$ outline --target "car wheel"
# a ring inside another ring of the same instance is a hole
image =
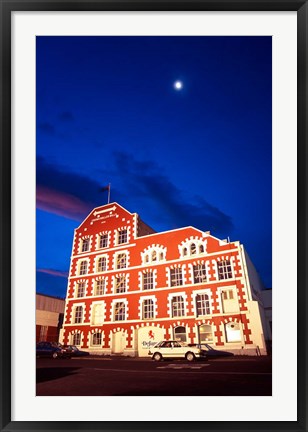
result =
[[[186,355],[186,360],[189,361],[193,361],[195,360],[195,356],[192,352],[188,352]]]
[[[160,353],[156,353],[153,355],[153,359],[158,362],[159,361],[161,361],[162,357],[162,355]]]
[[[58,357],[58,353],[56,352],[55,351],[52,355],[52,358],[56,359]]]

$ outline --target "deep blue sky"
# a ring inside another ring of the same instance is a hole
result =
[[[191,225],[224,239],[237,240],[244,244],[266,287],[271,287],[272,135],[272,49],[270,37],[45,37],[37,37],[36,77],[37,89],[37,292],[65,297],[70,257],[74,230],[93,208],[107,203],[107,192],[100,192],[99,188],[111,182],[111,202],[115,201],[132,212],[138,213],[144,221],[158,231]],[[173,85],[176,80],[182,80],[183,88],[177,91]]]

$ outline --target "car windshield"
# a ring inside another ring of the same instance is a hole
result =
[[[209,350],[213,350],[215,349],[208,344],[204,344],[203,346],[207,348]]]

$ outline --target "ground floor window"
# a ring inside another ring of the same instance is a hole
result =
[[[179,326],[175,328],[174,329],[174,339],[179,342],[187,342],[186,329],[184,326]]]
[[[94,333],[92,339],[92,345],[102,345],[102,334],[100,333]]]
[[[199,326],[199,331],[200,343],[204,343],[213,342],[212,326],[210,325],[203,325]]]
[[[72,345],[81,345],[81,334],[79,333],[75,333],[73,336],[72,341]]]
[[[226,342],[240,342],[241,340],[241,332],[239,323],[229,322],[231,323],[226,324],[225,326]]]

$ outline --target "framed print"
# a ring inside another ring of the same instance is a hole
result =
[[[307,1],[225,1],[175,2],[137,1],[58,2],[54,1],[17,2],[1,1],[2,102],[1,189],[1,430],[159,430],[170,429],[241,430],[307,430],[306,333],[306,272],[307,8]]]

